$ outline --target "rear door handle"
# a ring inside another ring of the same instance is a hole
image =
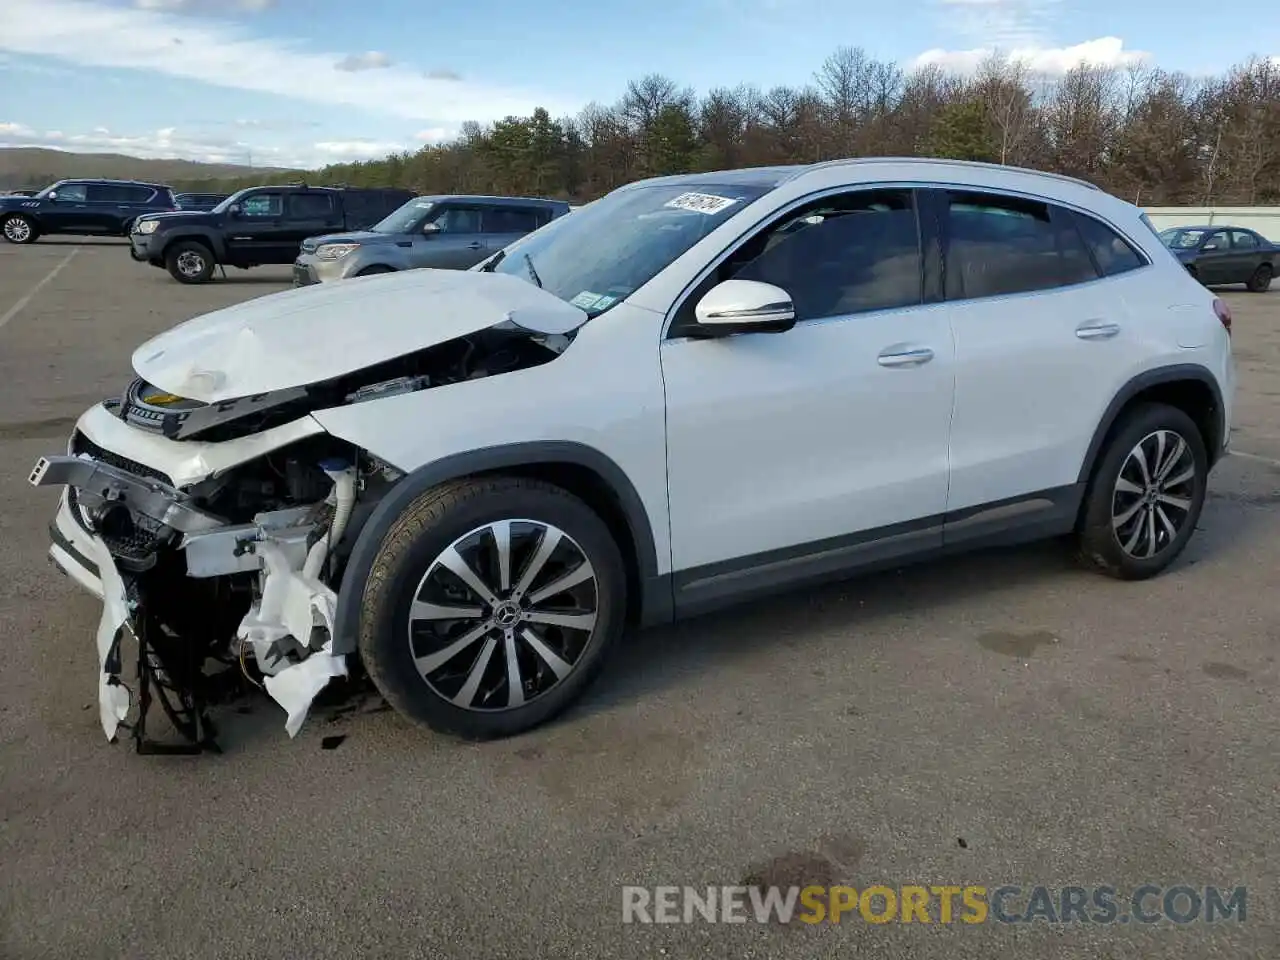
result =
[[[1085,340],[1107,339],[1116,336],[1120,331],[1120,327],[1117,323],[1098,321],[1090,321],[1076,327],[1076,337]]]
[[[908,367],[919,366],[932,360],[934,356],[933,351],[926,347],[913,348],[902,345],[894,345],[883,350],[878,356],[878,363],[885,367]]]

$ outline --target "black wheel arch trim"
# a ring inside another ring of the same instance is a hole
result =
[[[225,262],[225,245],[220,235],[214,229],[185,228],[180,232],[176,232],[171,236],[165,236],[159,251],[156,255],[162,262],[167,258],[169,250],[177,243],[191,241],[197,241],[210,248],[217,262]]]
[[[1220,458],[1224,441],[1224,419],[1225,413],[1221,388],[1213,374],[1204,365],[1188,363],[1170,365],[1143,372],[1130,379],[1114,396],[1099,422],[1086,453],[1077,481],[1086,484],[1091,477],[1104,443],[1124,407],[1139,394],[1153,386],[1182,381],[1197,381],[1208,387],[1214,397],[1216,437],[1205,439],[1211,467]]]
[[[650,518],[639,495],[626,473],[610,458],[593,447],[573,441],[535,441],[476,449],[430,462],[407,474],[385,494],[362,524],[342,574],[334,617],[333,654],[350,654],[357,650],[361,609],[366,582],[386,532],[414,499],[439,484],[476,474],[544,464],[567,463],[590,470],[608,485],[622,510],[634,544],[639,575],[641,620],[644,624],[670,620],[673,606],[669,580],[658,573],[656,543]]]

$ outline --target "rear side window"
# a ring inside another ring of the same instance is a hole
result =
[[[520,234],[531,232],[542,224],[537,212],[529,208],[509,207],[494,207],[484,211],[483,230],[487,233]]]
[[[1243,231],[1234,231],[1232,234],[1232,241],[1234,249],[1249,250],[1257,249],[1259,245],[1257,237],[1251,233]]]
[[[128,188],[123,186],[111,184],[88,184],[87,189],[87,201],[98,203],[119,203],[126,202],[128,198]]]
[[[945,275],[946,298],[953,300],[1007,295],[1060,288],[1099,278],[1098,273],[1068,211],[1041,202],[990,194],[950,193],[948,197],[948,239]]]
[[[329,195],[317,193],[295,193],[288,196],[288,216],[292,219],[304,220],[311,219],[326,219],[332,211],[332,201]]]
[[[1103,276],[1112,276],[1145,266],[1145,260],[1130,244],[1112,229],[1094,218],[1077,212],[1073,214],[1082,237]]]

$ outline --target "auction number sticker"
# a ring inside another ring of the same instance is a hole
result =
[[[738,202],[738,198],[729,198],[713,195],[694,192],[686,192],[665,203],[665,207],[688,210],[709,215],[718,213],[734,203]]]
[[[588,291],[583,291],[569,301],[571,304],[584,310],[588,310],[594,307],[602,299],[601,295]]]

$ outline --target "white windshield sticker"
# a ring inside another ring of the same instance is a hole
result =
[[[598,298],[593,305],[594,309],[602,310],[609,306],[618,300],[618,297],[606,295]]]
[[[573,305],[585,310],[588,310],[596,306],[601,297],[601,295],[588,291],[583,291],[569,301]]]
[[[686,192],[665,203],[666,207],[688,210],[710,215],[718,213],[734,203],[738,202],[736,198],[729,198],[713,195],[694,192]]]

